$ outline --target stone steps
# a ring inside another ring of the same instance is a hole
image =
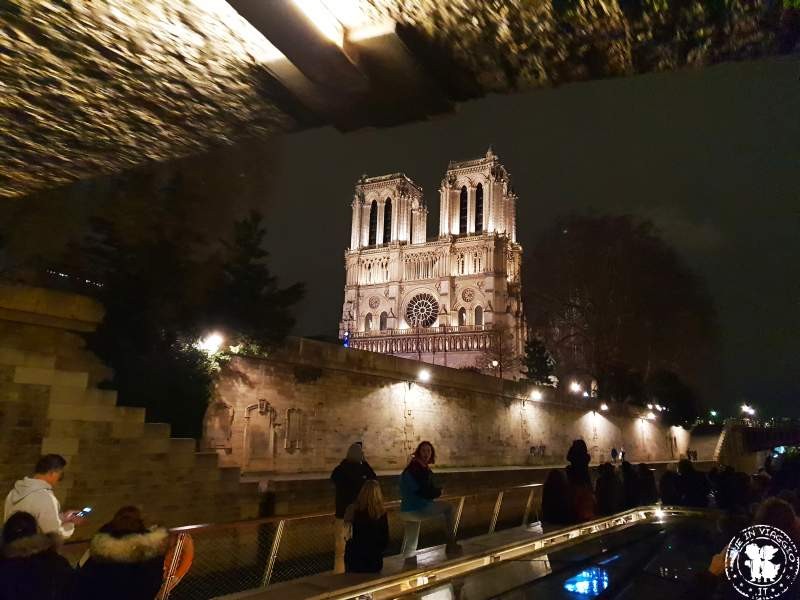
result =
[[[143,506],[145,513],[168,526],[202,522],[217,522],[257,517],[259,500],[257,484],[240,482],[240,470],[235,467],[220,467],[217,452],[197,452],[196,440],[188,438],[171,438],[169,424],[145,422],[145,408],[117,406],[117,391],[96,388],[97,381],[111,372],[80,348],[73,345],[66,356],[10,347],[4,341],[0,349],[0,424],[3,434],[0,440],[0,485],[7,489],[18,479],[29,472],[41,453],[63,454],[69,463],[68,474],[58,492],[66,507],[90,505],[95,508],[92,519],[80,532],[84,538],[109,519],[120,506],[134,504]]]

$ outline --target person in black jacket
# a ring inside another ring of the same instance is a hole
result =
[[[135,507],[122,507],[110,522],[103,526],[91,540],[88,560],[77,572],[74,598],[82,600],[153,600],[160,590],[164,574],[164,564],[169,544],[169,532],[162,528],[149,529],[145,527],[140,511]]]
[[[598,467],[599,476],[596,481],[595,487],[595,491],[597,514],[605,516],[614,514],[620,512],[623,501],[623,490],[622,483],[619,478],[613,465],[609,463],[604,463]]]
[[[335,486],[335,524],[334,528],[335,542],[335,554],[334,573],[345,573],[345,562],[344,557],[346,540],[350,529],[349,524],[344,522],[345,511],[356,499],[365,481],[376,479],[376,474],[364,458],[362,443],[354,443],[349,447],[346,458],[332,471],[331,478]]]
[[[389,538],[388,520],[379,483],[375,480],[368,480],[363,485],[356,500],[346,511],[345,520],[352,524],[352,537],[346,542],[345,557],[346,572],[367,573],[376,573],[381,571],[383,567],[383,554],[388,544]]]
[[[26,512],[18,512],[11,515],[3,528],[3,537],[2,557],[0,561],[0,600],[34,599],[39,600],[66,600],[70,598],[74,572],[67,559],[57,553],[57,548],[61,541],[60,535],[54,533],[42,534],[38,532],[36,517]]]

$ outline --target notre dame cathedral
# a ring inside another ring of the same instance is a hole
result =
[[[339,336],[349,347],[394,355],[457,368],[474,367],[490,370],[497,356],[522,355],[525,333],[522,309],[520,269],[522,249],[516,240],[516,196],[510,186],[510,175],[490,148],[483,158],[450,163],[440,187],[439,237],[428,241],[426,233],[428,211],[421,187],[403,173],[361,178],[356,184],[352,208],[352,230],[350,248],[345,252],[346,286]]]

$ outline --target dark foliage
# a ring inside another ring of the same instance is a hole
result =
[[[233,239],[225,242],[223,256],[209,255],[203,238],[173,227],[150,222],[151,227],[132,234],[110,220],[96,220],[79,254],[81,272],[102,283],[94,293],[107,309],[104,320],[88,340],[90,349],[114,370],[114,378],[106,384],[119,391],[120,404],[147,407],[147,420],[171,423],[173,435],[199,437],[202,430],[202,418],[212,394],[215,371],[219,369],[219,357],[211,357],[192,345],[201,335],[213,329],[223,330],[229,344],[244,342],[249,347],[263,351],[285,338],[293,324],[290,308],[302,294],[302,285],[281,290],[265,264],[266,254],[260,247],[264,234],[259,215],[253,214],[235,225]]]
[[[523,362],[526,378],[534,383],[538,385],[552,385],[555,374],[555,362],[545,346],[544,342],[539,337],[531,336],[525,345],[525,353],[523,358]]]
[[[600,396],[645,401],[645,383],[658,371],[671,371],[693,387],[714,378],[716,333],[714,309],[702,283],[671,247],[662,240],[651,222],[628,216],[568,216],[544,233],[527,257],[526,280],[537,284],[527,288],[526,308],[529,322],[555,357],[559,378],[576,373],[585,373],[597,380]]]

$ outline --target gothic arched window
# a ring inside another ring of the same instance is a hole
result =
[[[459,234],[467,234],[468,197],[467,186],[462,186],[460,194],[460,209],[459,230]]]
[[[379,328],[382,332],[383,331],[387,329],[388,315],[385,311],[380,314],[379,324]]]
[[[368,332],[372,330],[372,314],[368,313],[365,318],[365,331]]]
[[[476,190],[475,219],[475,227],[474,229],[476,233],[481,233],[483,229],[483,189],[482,184],[478,183]]]
[[[377,225],[378,208],[377,205],[377,201],[373,200],[370,207],[369,224],[368,245],[372,246],[376,244]]]
[[[392,205],[391,198],[387,198],[384,207],[383,234],[383,238],[382,242],[385,244],[391,242],[391,233],[392,211]]]
[[[466,309],[463,307],[459,309],[458,316],[458,322],[459,326],[463,326],[467,324],[466,321]]]
[[[484,325],[483,324],[483,310],[481,306],[477,306],[475,309],[474,314],[474,321],[475,325],[480,326]]]

